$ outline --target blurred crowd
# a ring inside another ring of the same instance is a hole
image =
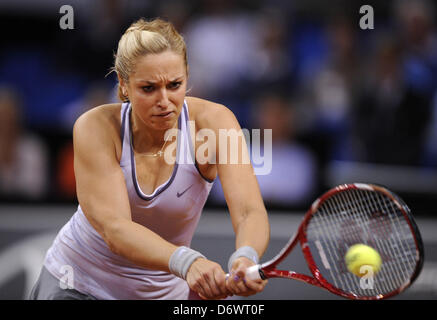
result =
[[[11,23],[19,21],[15,33],[6,35],[0,57],[0,197],[4,200],[75,201],[75,188],[71,134],[73,123],[81,113],[100,104],[116,102],[114,73],[107,76],[119,38],[129,24],[140,17],[150,18],[159,16],[173,22],[187,41],[190,70],[189,94],[224,104],[234,112],[243,128],[273,129],[273,167],[270,174],[258,178],[266,204],[293,207],[304,205],[326,187],[322,170],[332,161],[340,160],[433,168],[437,167],[437,50],[436,7],[432,1],[414,0],[368,1],[375,11],[374,30],[360,30],[360,1],[329,1],[304,1],[230,0],[150,1],[96,0],[91,6],[85,1],[71,1],[75,14],[75,30],[60,30],[58,23],[60,16],[57,11],[28,17],[16,12],[3,12],[0,24],[3,34]],[[210,204],[224,204],[219,181],[212,191]]]

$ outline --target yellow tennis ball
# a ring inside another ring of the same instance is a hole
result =
[[[345,262],[347,267],[350,272],[360,277],[367,273],[366,269],[361,269],[362,266],[370,266],[374,274],[375,274],[380,270],[382,262],[381,258],[379,254],[376,250],[369,246],[362,244],[355,244],[350,247],[347,252],[345,256]]]

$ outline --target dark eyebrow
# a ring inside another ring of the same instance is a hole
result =
[[[152,84],[156,84],[156,82],[145,80],[140,80],[136,82],[143,83]]]
[[[140,80],[136,81],[141,83],[143,82],[148,84],[153,85],[157,84],[159,82],[149,80],[145,80],[140,79]],[[169,81],[169,82],[173,82],[182,81],[183,77],[184,76],[181,76],[177,77]]]

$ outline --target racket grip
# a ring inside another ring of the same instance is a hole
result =
[[[262,279],[261,276],[260,271],[260,267],[262,267],[258,264],[256,265],[254,265],[246,269],[246,270],[245,274],[248,279],[255,280]]]
[[[258,265],[254,265],[246,269],[245,275],[247,279],[254,280],[262,279],[260,271],[261,265],[257,264]],[[226,279],[228,279],[230,275],[229,273],[227,274],[226,275]]]

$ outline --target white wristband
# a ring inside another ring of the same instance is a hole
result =
[[[169,264],[168,264],[170,272],[179,277],[185,280],[188,271],[191,265],[196,259],[201,258],[206,258],[201,253],[185,246],[182,246],[177,249],[174,252],[171,256],[169,260]]]
[[[249,246],[243,246],[238,249],[233,253],[229,259],[228,263],[228,267],[229,273],[232,268],[233,263],[237,258],[241,257],[245,257],[251,260],[256,264],[258,264],[258,260],[259,260],[258,254],[255,249]]]

